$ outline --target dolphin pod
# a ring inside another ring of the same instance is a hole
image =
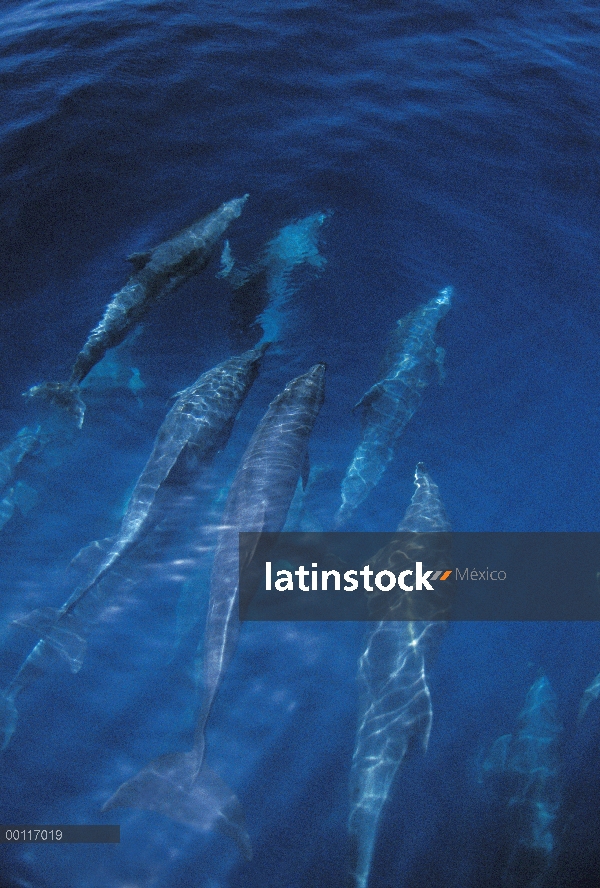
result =
[[[324,364],[317,364],[306,373],[290,382],[271,404],[248,445],[227,497],[212,572],[209,607],[204,640],[204,688],[192,750],[160,756],[123,784],[105,804],[103,810],[119,807],[131,807],[161,812],[175,820],[202,830],[214,828],[233,838],[246,858],[251,859],[252,851],[243,813],[237,797],[205,763],[205,727],[216,695],[236,647],[240,627],[238,609],[239,583],[238,535],[240,530],[254,532],[278,532],[283,528],[299,477],[307,477],[308,440],[324,398]]]
[[[134,254],[128,257],[135,269],[125,285],[111,299],[100,322],[91,332],[76,359],[68,382],[47,382],[33,386],[24,394],[33,397],[43,397],[71,412],[81,428],[86,407],[79,393],[79,385],[91,370],[103,357],[108,350],[120,344],[135,327],[153,305],[206,266],[215,246],[232,221],[240,216],[248,195],[225,202],[216,210],[173,237],[147,252]]]
[[[432,720],[432,709],[427,677],[427,666],[435,652],[444,624],[419,621],[389,621],[377,622],[367,637],[364,652],[360,658],[357,678],[361,695],[360,712],[350,776],[350,795],[351,809],[348,826],[351,843],[350,862],[352,888],[367,888],[380,817],[397,771],[410,747],[416,744],[427,750]],[[398,531],[423,532],[448,532],[450,527],[437,487],[420,463],[415,472],[416,490]]]
[[[424,390],[430,382],[433,370],[436,366],[442,381],[444,350],[435,345],[434,336],[438,323],[447,313],[451,305],[452,287],[446,287],[434,298],[398,321],[391,345],[383,359],[380,380],[371,387],[354,407],[363,409],[363,429],[361,442],[355,451],[342,483],[342,502],[334,521],[335,527],[340,528],[378,483],[394,454],[394,448],[405,427],[418,407]]]
[[[6,747],[14,731],[17,718],[15,698],[37,676],[51,649],[65,659],[74,673],[81,667],[86,647],[86,622],[77,611],[77,607],[124,555],[132,549],[163,517],[156,495],[171,483],[189,484],[227,442],[235,419],[256,377],[267,344],[232,358],[203,374],[196,382],[181,393],[159,429],[151,455],[136,484],[117,535],[86,547],[76,558],[93,565],[91,577],[74,591],[60,609],[42,608],[15,622],[36,632],[42,638],[28,656],[4,693],[0,713]]]

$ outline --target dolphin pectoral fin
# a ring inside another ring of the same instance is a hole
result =
[[[126,257],[127,261],[132,264],[135,272],[142,270],[150,260],[152,256],[152,251],[147,251],[143,252],[135,252]]]
[[[67,661],[72,673],[77,673],[82,665],[87,646],[85,639],[77,632],[66,624],[70,615],[64,615],[57,609],[46,607],[35,610],[23,617],[13,621],[14,624],[29,629],[56,651],[61,657]],[[71,624],[75,620],[71,618]]]
[[[194,749],[190,752],[164,755],[154,760],[128,781],[124,782],[110,799],[103,805],[103,811],[121,807],[128,807],[159,812],[178,822],[202,831],[216,829],[234,839],[247,861],[252,858],[252,850],[241,806],[236,796],[216,774],[204,764],[199,768],[198,753]]]
[[[2,740],[1,750],[5,750],[8,746],[15,730],[18,717],[18,713],[11,695],[5,693],[0,696],[0,737]]]
[[[30,387],[27,391],[22,394],[26,397],[40,397],[72,414],[76,421],[78,428],[82,428],[86,406],[81,397],[78,386],[70,383],[54,382],[46,382],[41,384]]]
[[[372,402],[382,393],[382,387],[381,383],[376,383],[369,389],[353,407],[353,411],[363,408],[363,409],[369,407]]]

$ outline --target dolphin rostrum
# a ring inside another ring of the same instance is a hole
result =
[[[393,341],[383,361],[382,378],[370,388],[354,407],[363,409],[363,422],[362,441],[356,449],[342,483],[342,503],[335,517],[335,527],[341,527],[377,484],[393,456],[396,443],[419,405],[423,391],[430,382],[433,369],[437,366],[442,381],[444,350],[435,345],[434,336],[437,325],[450,309],[452,288],[448,287],[427,303],[419,307],[398,322]]]
[[[443,633],[445,623],[407,620],[377,622],[367,636],[365,649],[360,659],[357,679],[361,690],[361,708],[351,769],[350,784],[351,809],[348,826],[351,843],[351,885],[355,888],[367,888],[380,816],[398,770],[409,748],[418,745],[427,749],[432,719],[432,706],[426,671]],[[449,532],[450,526],[437,487],[420,463],[415,472],[416,491],[397,531],[424,533]]]
[[[188,752],[162,755],[121,786],[105,804],[103,810],[119,807],[131,807],[161,812],[175,820],[200,829],[216,828],[234,839],[247,859],[251,858],[252,851],[243,813],[238,799],[205,763],[205,727],[216,695],[235,649],[239,633],[238,597],[239,593],[239,532],[277,532],[282,530],[299,476],[307,477],[307,451],[308,439],[324,398],[324,364],[317,364],[307,373],[294,379],[272,402],[249,443],[227,498],[212,571],[210,598],[204,642],[204,690],[192,749]]]
[[[133,263],[134,273],[127,282],[111,299],[100,322],[90,333],[75,362],[68,382],[48,382],[33,386],[23,394],[34,397],[42,396],[73,413],[80,428],[83,422],[85,407],[79,392],[79,385],[109,349],[120,344],[155,303],[205,267],[215,246],[232,221],[239,217],[249,195],[227,201],[216,210],[168,240],[147,252],[134,254],[128,258]]]
[[[159,493],[176,483],[189,485],[198,473],[227,442],[236,416],[258,373],[267,344],[224,362],[203,374],[194,384],[182,391],[159,429],[151,455],[137,482],[116,536],[90,544],[74,559],[85,563],[92,572],[59,609],[47,608],[36,610],[15,622],[36,632],[42,638],[28,656],[4,693],[3,706],[0,711],[4,724],[4,748],[8,744],[16,723],[15,697],[40,673],[41,666],[52,649],[68,662],[73,673],[77,672],[82,664],[86,646],[86,622],[77,611],[77,607],[124,555],[130,551],[163,517]]]

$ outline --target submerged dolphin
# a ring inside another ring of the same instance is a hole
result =
[[[128,258],[133,263],[135,271],[123,288],[112,297],[99,324],[91,331],[75,362],[68,382],[48,382],[31,387],[25,394],[33,397],[42,396],[73,413],[80,428],[83,422],[85,407],[79,392],[79,384],[102,358],[107,350],[120,344],[155,303],[205,267],[216,244],[231,222],[240,216],[248,195],[224,203],[215,211],[148,252],[134,254]]]
[[[204,691],[192,749],[188,752],[163,755],[153,761],[135,776],[121,785],[102,808],[132,807],[161,812],[175,820],[202,829],[214,827],[233,838],[248,860],[252,853],[243,813],[237,798],[204,762],[205,743],[204,731],[215,697],[235,649],[239,633],[238,595],[239,591],[239,532],[277,532],[283,528],[299,476],[307,477],[307,447],[310,434],[324,398],[324,365],[318,363],[307,373],[291,381],[273,401],[250,441],[231,487],[226,503],[213,566],[208,614],[204,642]]]
[[[426,304],[419,307],[398,322],[393,342],[384,358],[382,368],[383,376],[360,400],[354,408],[363,408],[363,425],[362,440],[355,452],[342,483],[342,503],[335,517],[335,527],[342,526],[378,483],[393,455],[396,443],[420,403],[423,391],[430,382],[433,370],[437,367],[442,381],[444,350],[435,345],[434,336],[438,323],[450,309],[452,288],[447,287]]]
[[[350,786],[351,811],[348,826],[351,843],[351,883],[354,888],[367,888],[380,816],[398,770],[409,748],[418,744],[426,750],[431,729],[432,710],[426,670],[443,632],[444,623],[436,622],[387,620],[376,624],[367,636],[365,649],[359,661],[358,680],[361,692],[361,708],[351,769]],[[398,531],[428,533],[449,531],[450,527],[437,487],[420,464],[415,473],[416,490]]]
[[[135,486],[119,531],[115,537],[91,544],[76,557],[81,561],[95,562],[92,574],[85,583],[77,588],[60,609],[44,608],[33,612],[16,623],[36,632],[42,639],[31,652],[4,693],[0,724],[4,729],[4,748],[8,743],[16,725],[15,697],[40,673],[40,669],[51,648],[67,660],[73,673],[81,668],[86,646],[86,626],[77,613],[77,607],[124,555],[132,549],[163,517],[156,495],[171,483],[188,483],[227,442],[236,416],[257,375],[267,344],[227,360],[205,373],[191,386],[181,393],[159,429],[151,455]]]
[[[550,865],[555,845],[553,827],[560,808],[560,751],[559,736],[563,729],[558,716],[556,696],[546,676],[541,675],[529,689],[523,710],[519,713],[517,729],[511,734],[501,736],[493,743],[489,753],[481,767],[481,780],[494,781],[496,794],[506,805],[506,834],[510,842],[501,884],[506,886],[521,885],[531,888],[541,885]]]
[[[20,430],[12,441],[4,448],[0,452],[0,493],[2,493],[11,480],[17,467],[27,455],[33,451],[38,445],[40,441],[41,427],[30,428],[26,426]]]
[[[319,271],[325,266],[327,260],[319,251],[319,234],[322,226],[332,212],[319,212],[284,225],[265,246],[259,259],[249,267],[243,269],[236,266],[231,251],[229,241],[225,242],[221,258],[221,270],[217,276],[228,278],[235,291],[240,290],[240,295],[235,297],[232,307],[239,316],[239,325],[243,331],[257,322],[263,329],[263,341],[276,342],[281,338],[285,322],[285,311],[289,298],[297,288],[292,285],[292,274],[303,265],[311,266]],[[260,281],[260,295],[249,298],[250,286]]]
[[[40,426],[33,428],[25,426],[20,430],[12,441],[0,451],[0,529],[10,520],[17,506],[24,515],[31,508],[38,494],[28,485],[21,481],[12,482],[16,470],[26,456],[42,445],[42,435]]]

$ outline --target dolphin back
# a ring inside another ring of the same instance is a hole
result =
[[[343,480],[341,488],[342,503],[334,519],[335,528],[341,527],[379,482],[393,457],[397,441],[420,404],[425,389],[429,384],[436,367],[442,377],[443,350],[436,346],[434,337],[438,324],[447,313],[451,305],[452,287],[446,287],[435,297],[399,321],[390,347],[384,357],[381,370],[383,376],[361,398],[356,407],[362,409],[362,439],[354,453]]]
[[[283,529],[299,478],[306,466],[308,440],[324,398],[324,365],[319,364],[303,375],[291,381],[273,401],[252,437],[233,482],[225,505],[222,529],[218,539],[212,574],[210,600],[204,642],[204,678],[205,690],[202,713],[197,727],[196,742],[203,745],[203,730],[215,695],[235,649],[239,630],[238,602],[239,582],[239,532],[278,532]]]
[[[443,623],[389,620],[376,623],[366,637],[364,653],[360,656],[357,678],[361,697],[360,712],[350,776],[350,812],[349,821],[351,885],[355,888],[366,888],[381,814],[399,768],[406,755],[415,748],[427,749],[432,722],[432,708],[426,670],[443,631]],[[420,463],[415,472],[415,493],[399,527],[398,532],[443,532],[451,530],[437,486]]]

